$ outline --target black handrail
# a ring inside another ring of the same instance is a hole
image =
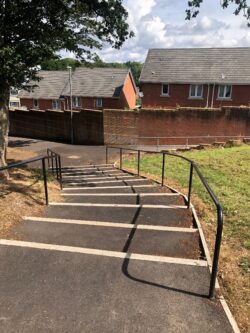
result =
[[[51,164],[51,170],[54,175],[56,172],[56,177],[59,182],[61,190],[62,188],[62,181],[61,164],[61,156],[55,152],[48,148],[47,150],[48,164],[49,169],[50,167],[50,162]],[[55,167],[53,166],[55,165]],[[54,163],[55,161],[55,164]]]
[[[162,154],[162,174],[161,185],[164,186],[165,172],[165,156],[167,155],[176,157],[184,160],[190,163],[189,183],[188,187],[187,208],[191,208],[191,200],[193,181],[193,175],[195,171],[212,200],[215,205],[217,212],[217,227],[215,244],[211,275],[209,291],[208,298],[213,298],[215,293],[216,277],[217,277],[219,256],[222,236],[223,226],[223,211],[222,206],[217,197],[207,182],[205,178],[194,161],[181,155],[173,153],[167,152],[159,152],[144,150],[140,150],[131,148],[127,148],[111,146],[106,146],[106,163],[108,163],[109,156],[107,151],[110,149],[115,149],[120,151],[120,169],[122,169],[122,164],[123,150],[129,151],[133,151],[137,152],[137,175],[140,175],[140,162],[141,152],[145,153],[156,154]]]
[[[61,188],[62,186],[61,165],[61,160],[60,155],[59,155],[55,153],[50,150],[50,155],[46,156],[40,156],[30,159],[10,164],[0,167],[0,172],[2,171],[11,169],[16,168],[27,165],[41,160],[43,177],[44,186],[45,202],[47,206],[49,202],[48,189],[47,183],[46,164],[46,159],[48,162],[48,168],[50,165],[50,161],[54,166],[54,158],[57,165],[57,169],[56,170],[58,179],[60,182]],[[48,149],[47,152],[48,154]]]

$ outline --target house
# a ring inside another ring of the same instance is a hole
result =
[[[46,110],[70,110],[72,101],[72,110],[89,109],[122,109],[127,108],[131,109],[135,108],[136,102],[136,88],[131,71],[127,69],[113,68],[78,68],[72,72],[66,71],[41,71],[37,74],[42,79],[38,82],[30,82],[29,85],[36,85],[31,91],[26,90],[22,90],[19,94],[21,106],[25,106],[29,109]]]
[[[10,89],[9,106],[11,108],[16,108],[20,107],[20,99],[18,97],[18,90],[14,88],[12,88]]]
[[[187,107],[206,107],[211,108],[225,106],[250,106],[250,48],[181,48],[179,49],[150,49],[147,56],[140,78],[140,85],[143,96],[142,101],[142,108],[176,108],[176,106]]]

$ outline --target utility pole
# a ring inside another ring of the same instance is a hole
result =
[[[69,69],[69,75],[70,91],[70,123],[71,139],[71,144],[74,144],[74,138],[73,123],[73,119],[72,102],[72,68],[71,66],[67,66],[67,69]]]

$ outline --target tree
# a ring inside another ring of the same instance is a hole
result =
[[[77,67],[79,67],[83,64],[79,60],[70,58],[65,58],[61,59],[53,59],[45,60],[41,65],[41,70],[66,70],[69,65],[73,70]]]
[[[62,49],[74,52],[79,59],[92,59],[94,48],[101,49],[104,42],[108,43],[115,48],[120,48],[126,39],[133,35],[129,30],[126,20],[128,14],[122,4],[122,0],[18,0],[0,0],[0,165],[6,165],[6,152],[8,132],[8,111],[9,93],[11,87],[21,88],[29,80],[37,79],[36,74],[40,65],[47,59],[55,58],[55,53]]]
[[[236,9],[234,10],[234,14],[238,16],[241,12],[245,16],[248,21],[250,18],[250,7],[247,3],[247,0],[221,0],[221,5],[223,9],[227,8],[232,3],[236,5]],[[190,20],[192,18],[196,17],[199,13],[199,9],[201,5],[203,2],[203,0],[191,0],[193,1],[188,1],[188,6],[190,8],[186,10],[186,19]],[[250,23],[248,23],[248,26],[250,26]]]

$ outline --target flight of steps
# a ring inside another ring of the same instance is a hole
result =
[[[163,257],[167,260],[179,260],[183,263],[201,266],[207,266],[200,245],[200,239],[198,230],[194,224],[191,212],[186,206],[184,199],[180,194],[172,192],[165,187],[163,188],[150,180],[127,173],[117,169],[112,165],[89,165],[85,166],[67,167],[62,168],[63,189],[61,193],[64,202],[53,202],[49,204],[45,217],[26,217],[23,222],[15,228],[15,232],[22,241],[79,247],[84,248],[144,255],[149,259],[154,256]]]

